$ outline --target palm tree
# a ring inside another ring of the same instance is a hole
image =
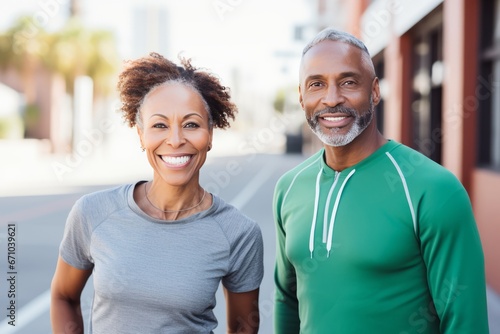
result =
[[[109,31],[91,30],[83,26],[77,14],[78,1],[74,0],[72,4],[72,10],[73,16],[69,18],[63,28],[56,32],[49,34],[33,24],[32,19],[28,17],[21,17],[16,24],[5,33],[0,35],[0,68],[6,69],[11,68],[16,70],[22,79],[22,83],[26,101],[27,111],[36,110],[37,95],[34,78],[37,68],[43,66],[55,74],[62,75],[65,79],[67,93],[72,96],[74,87],[74,82],[77,77],[83,75],[91,77],[94,83],[94,98],[106,97],[111,92],[119,63],[119,59],[114,37]]]
[[[119,60],[118,54],[114,37],[110,32],[97,30],[93,31],[85,28],[77,17],[69,18],[63,29],[50,36],[50,50],[43,56],[43,61],[46,66],[53,71],[63,75],[66,80],[67,90],[70,95],[72,94],[75,80],[78,76],[85,75],[91,77],[94,82],[95,92],[96,96],[105,96],[110,92],[111,86],[111,81],[114,77],[118,68]]]
[[[0,36],[0,66],[4,69],[11,67],[15,69],[21,75],[25,96],[28,104],[34,103],[36,99],[36,91],[33,85],[36,67],[48,46],[46,38],[47,36],[44,30],[34,25],[30,17],[21,17],[8,31]]]
[[[0,67],[4,70],[11,68],[18,72],[21,79],[25,102],[24,118],[26,122],[36,122],[38,115],[38,109],[36,105],[37,97],[37,93],[35,85],[35,73],[41,59],[48,48],[47,33],[41,28],[34,25],[30,17],[20,17],[18,20],[7,32],[0,35]]]
[[[80,0],[71,0],[70,3],[70,17],[80,17],[81,9],[81,4]]]

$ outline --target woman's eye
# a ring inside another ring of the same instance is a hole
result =
[[[198,124],[193,122],[190,122],[184,125],[186,126],[183,127],[188,128],[198,128],[199,126]]]
[[[167,126],[165,124],[161,123],[155,123],[153,126],[153,128],[166,128]]]

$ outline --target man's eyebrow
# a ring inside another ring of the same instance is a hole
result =
[[[314,75],[310,75],[305,78],[305,81],[320,79],[323,79],[324,77],[324,75],[318,74],[312,74]]]
[[[358,72],[350,71],[345,71],[347,72],[343,72],[337,75],[338,78],[342,79],[348,77],[358,78],[362,77],[362,74]],[[314,74],[307,76],[305,79],[306,81],[309,80],[321,79],[325,78],[325,75],[319,74]]]
[[[352,71],[346,71],[348,72],[343,72],[339,74],[339,78],[353,77],[354,78],[358,79],[362,77],[361,73]]]

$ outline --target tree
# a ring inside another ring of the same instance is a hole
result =
[[[48,48],[46,31],[34,25],[30,17],[22,17],[5,33],[0,35],[0,67],[4,70],[11,67],[17,71],[20,75],[22,80],[23,88],[27,105],[33,105],[36,101],[36,90],[34,84],[34,78],[36,69],[41,59]]]
[[[26,102],[25,115],[30,111],[36,111],[37,96],[35,75],[38,68],[44,67],[53,73],[62,75],[65,80],[66,90],[69,95],[73,94],[75,78],[83,75],[91,77],[94,83],[94,98],[106,97],[113,90],[119,63],[119,59],[114,36],[109,31],[88,29],[81,22],[78,16],[78,1],[72,1],[71,16],[60,30],[52,33],[48,33],[33,23],[31,17],[22,17],[8,30],[0,36],[0,68],[5,69],[9,68],[17,71],[21,79]]]
[[[90,30],[84,27],[76,16],[69,19],[63,28],[59,31],[50,36],[50,48],[43,58],[44,64],[50,69],[55,72],[63,75],[66,81],[67,91],[71,95],[73,91],[75,78],[79,76],[84,75],[91,77],[94,82],[95,92],[96,96],[106,96],[111,92],[112,82],[118,69],[119,59],[114,37],[109,31],[95,30]]]
[[[37,91],[36,87],[35,74],[41,59],[48,48],[47,39],[47,33],[41,28],[35,25],[30,17],[20,17],[17,21],[6,33],[0,34],[0,67],[4,70],[11,68],[16,71],[21,79],[22,90],[24,94],[25,106],[22,115],[25,127],[25,135],[29,137],[36,136],[36,124],[40,118],[40,113],[37,103]]]

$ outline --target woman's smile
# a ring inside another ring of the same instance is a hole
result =
[[[183,167],[187,165],[193,156],[191,155],[174,156],[170,155],[161,155],[160,158],[164,161],[167,166],[172,167]]]

